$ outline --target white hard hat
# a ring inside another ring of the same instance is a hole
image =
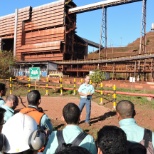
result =
[[[3,126],[2,133],[5,135],[6,139],[6,143],[4,152],[9,153],[17,153],[25,151],[29,149],[30,149],[29,144],[29,138],[33,131],[37,130],[37,124],[34,119],[29,116],[25,114],[19,113],[17,113],[6,122]]]

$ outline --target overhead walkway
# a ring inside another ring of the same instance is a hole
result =
[[[143,1],[141,0],[105,0],[107,1],[103,1],[91,4],[86,5],[73,8],[69,9],[69,14],[77,13],[81,13],[91,11],[98,9],[100,9],[104,7],[104,8],[107,7],[115,6],[125,4],[132,3],[140,1]]]
[[[101,47],[99,48],[103,49],[103,46],[99,44],[84,38],[82,38],[88,45],[93,47],[97,48]]]

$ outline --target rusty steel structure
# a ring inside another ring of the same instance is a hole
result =
[[[57,64],[62,65],[63,65],[65,69],[65,73],[68,73],[72,75],[73,76],[83,76],[87,74],[92,70],[100,69],[101,70],[107,73],[109,73],[111,74],[110,78],[115,79],[119,77],[117,77],[120,73],[122,78],[126,80],[127,80],[132,76],[136,78],[136,80],[143,81],[153,81],[154,79],[154,53],[150,54],[145,54],[133,56],[126,57],[112,58],[111,59],[91,60],[65,61],[57,62]],[[140,63],[137,62],[141,61],[140,62]],[[141,64],[140,65],[140,66],[137,65]],[[146,59],[146,64],[145,62]]]
[[[0,18],[0,49],[5,50],[13,50],[14,54],[18,62],[37,61],[51,61],[58,60],[83,59],[87,54],[87,43],[80,37],[75,33],[76,25],[76,14],[68,14],[68,9],[76,6],[71,0],[68,4],[65,0],[59,0],[61,1],[53,2],[48,4],[33,8],[29,6],[29,7],[24,8],[16,10],[14,14],[7,15]]]
[[[0,50],[12,51],[17,62],[17,66],[20,70],[35,66],[39,66],[41,69],[45,69],[49,72],[51,70],[57,70],[62,72],[67,75],[79,77],[88,74],[91,70],[99,69],[105,72],[110,74],[110,78],[114,79],[120,76],[120,78],[127,79],[132,76],[136,78],[136,80],[146,80],[154,81],[154,53],[147,52],[146,45],[146,0],[109,0],[104,1],[79,7],[71,0],[58,0],[58,1],[47,4],[37,7],[28,7],[15,10],[15,13],[0,17]],[[115,58],[114,57],[110,58],[107,57],[107,8],[109,7],[131,3],[142,1],[142,10],[141,33],[138,54],[132,56],[128,56]],[[100,36],[100,43],[98,44],[87,39],[79,37],[76,33],[76,18],[77,14],[89,11],[95,10],[98,9],[102,9],[102,22]],[[94,60],[87,60],[88,49],[88,45],[90,45],[98,48],[98,58]],[[105,58],[102,60],[101,53],[103,47],[105,52]]]
[[[86,61],[87,60],[81,61],[77,61],[74,63],[72,60],[70,63],[69,69],[66,65],[70,62],[66,62],[62,63],[65,69],[63,69],[67,72],[74,74],[74,73],[78,76],[83,75],[87,73],[92,70],[99,69],[109,73],[112,74],[112,79],[115,78],[117,73],[121,73],[123,78],[127,79],[132,76],[138,80],[142,80],[146,81],[149,80],[153,81],[154,78],[153,73],[153,54],[145,54],[147,53],[146,48],[146,4],[147,0],[107,0],[108,1],[103,1],[96,3],[74,8],[69,9],[69,14],[80,13],[94,10],[102,8],[102,20],[101,31],[100,44],[103,42],[104,49],[105,59],[101,59],[101,54],[100,56],[101,51],[99,47],[99,53],[98,60]],[[142,1],[142,13],[141,30],[141,34],[139,46],[139,51],[138,55],[130,57],[124,57],[109,59],[107,57],[107,8],[109,7],[126,4],[131,3],[138,2]],[[76,66],[74,68],[75,63]]]

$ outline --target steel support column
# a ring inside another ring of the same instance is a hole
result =
[[[107,50],[106,52],[107,44],[107,8],[102,8],[102,20],[100,34],[100,38],[99,53],[99,59],[101,59],[101,46],[105,47],[104,48],[105,54],[105,58],[107,58]]]
[[[142,3],[142,14],[141,29],[140,43],[139,46],[139,54],[143,54],[146,53],[146,1],[148,0],[143,0]],[[140,64],[140,59],[138,62],[138,70],[139,74],[138,75],[140,76],[140,69],[141,71]],[[139,78],[140,81],[140,77]]]
[[[141,29],[140,43],[139,48],[139,54],[147,53],[146,52],[146,4],[147,0],[143,0],[142,5],[142,14]]]
[[[14,31],[14,45],[13,49],[14,47],[13,51],[13,55],[15,58],[16,54],[16,50],[17,36],[17,31],[18,17],[18,9],[16,9],[15,12],[15,18]]]

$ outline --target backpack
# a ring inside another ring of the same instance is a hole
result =
[[[143,145],[144,145],[147,151],[147,154],[154,154],[154,148],[152,144],[152,131],[148,129],[144,129],[144,136],[142,140],[139,142]]]
[[[142,144],[135,142],[131,141],[127,141],[127,154],[146,154],[146,150],[145,146],[142,145]]]
[[[62,132],[60,129],[58,132],[57,130],[57,134],[58,146],[55,152],[55,153],[63,150],[72,146],[78,146],[87,135],[87,133],[83,132],[80,133],[72,142],[73,143],[70,143],[66,144],[63,137]]]
[[[5,147],[6,137],[2,134],[0,134],[0,153],[4,151]]]

